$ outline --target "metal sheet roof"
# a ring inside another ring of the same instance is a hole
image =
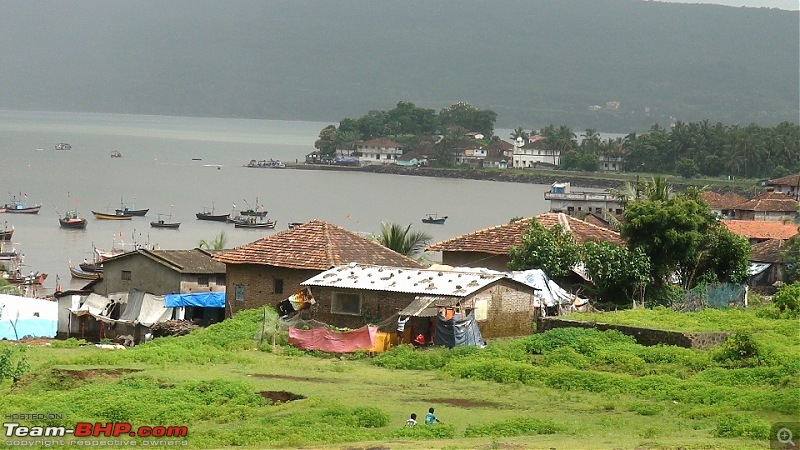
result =
[[[397,314],[401,316],[428,317],[433,317],[438,314],[439,306],[453,306],[459,299],[452,297],[424,296],[417,296],[407,307]]]
[[[417,269],[367,265],[351,263],[327,270],[305,281],[300,285],[343,288],[410,293],[422,295],[437,295],[442,296],[465,297],[500,279],[508,278],[507,274],[478,272]]]

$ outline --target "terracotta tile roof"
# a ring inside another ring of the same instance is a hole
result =
[[[353,262],[368,264],[415,268],[423,267],[420,263],[397,253],[369,239],[335,225],[318,220],[312,220],[289,230],[285,230],[216,256],[215,260],[228,264],[245,264],[268,265],[287,268],[298,269],[326,270],[332,267]]]
[[[741,220],[722,220],[721,222],[731,231],[751,239],[788,239],[797,234],[798,234],[797,224],[785,224],[779,221],[763,221]]]
[[[771,180],[767,183],[770,185],[781,185],[796,186],[800,186],[800,173],[790,175],[783,177]]]
[[[735,209],[744,211],[767,212],[795,212],[798,202],[786,194],[774,192],[767,192],[736,206]]]
[[[398,148],[402,146],[399,143],[385,138],[379,137],[363,142],[357,146],[360,148],[367,148],[371,147],[384,148]]]
[[[594,213],[590,213],[585,216],[583,220],[586,222],[599,227],[611,230],[613,228],[610,223],[610,222],[603,218],[598,216]]]
[[[746,198],[732,192],[726,192],[723,194],[711,191],[704,191],[700,194],[704,201],[708,204],[710,208],[724,210],[734,209],[739,205],[747,201]]]
[[[752,245],[749,260],[753,262],[776,263],[784,262],[781,254],[781,250],[786,246],[786,241],[782,239],[770,239]]]
[[[426,249],[433,251],[479,252],[493,254],[508,254],[511,247],[521,245],[522,237],[527,230],[531,217],[510,223],[480,230],[431,245]],[[600,227],[564,214],[556,213],[544,213],[536,217],[540,224],[549,228],[558,223],[560,219],[568,224],[569,230],[578,243],[583,243],[590,240],[611,242],[617,244],[623,244],[619,233]]]

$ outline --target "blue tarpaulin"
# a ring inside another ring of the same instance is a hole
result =
[[[200,307],[221,308],[225,308],[225,292],[202,292],[204,293],[180,294],[171,294],[165,295],[165,306],[169,308],[174,307]]]

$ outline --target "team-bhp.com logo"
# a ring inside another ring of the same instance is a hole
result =
[[[161,437],[187,437],[188,430],[186,426],[142,426],[134,428],[129,422],[90,423],[86,422],[77,422],[74,428],[70,428],[54,426],[24,426],[14,422],[7,422],[2,425],[5,429],[5,436],[9,438],[16,437],[63,437],[70,435],[77,437],[140,437],[144,438]]]

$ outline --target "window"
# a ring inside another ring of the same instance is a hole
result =
[[[197,281],[198,285],[201,286],[208,286],[209,284],[209,277],[207,276],[198,276]]]
[[[126,281],[130,281],[132,276],[131,271],[123,270],[121,272],[121,280]]]
[[[359,294],[346,293],[340,292],[334,292],[332,296],[331,307],[331,313],[354,315],[361,315],[361,299]]]
[[[279,279],[278,278],[274,279],[274,293],[277,294],[282,294],[283,292],[284,287],[284,283],[283,279]]]
[[[238,301],[244,301],[245,299],[245,286],[243,285],[238,285],[238,283],[235,287],[235,300]]]

